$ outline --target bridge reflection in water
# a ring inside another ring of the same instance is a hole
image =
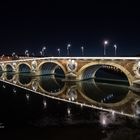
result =
[[[65,77],[63,72],[59,67],[55,68],[55,72],[49,74],[49,73],[45,71],[40,71],[40,75],[36,75],[30,72],[30,67],[29,69],[27,65],[25,68],[23,63],[23,65],[21,65],[19,69],[19,73],[17,73],[13,72],[9,65],[6,72],[2,71],[0,73],[0,81],[2,81],[10,84],[36,93],[54,99],[63,101],[68,102],[82,106],[84,106],[110,112],[114,114],[119,114],[130,117],[137,118],[139,117],[140,108],[139,104],[140,100],[140,96],[134,93],[130,90],[129,89],[129,83],[126,77],[122,74],[113,78],[114,71],[110,77],[110,71],[105,71],[103,66],[100,71],[93,77],[95,78],[88,78],[84,80],[80,81],[71,81],[65,80]],[[89,69],[83,73],[85,73],[84,75],[88,75],[86,73],[90,73],[91,69],[89,68]],[[44,67],[45,69],[45,65],[41,67],[43,68]],[[117,73],[119,72],[115,72],[115,76]],[[123,78],[121,80],[119,76]],[[48,68],[47,71],[49,71],[50,72]],[[56,65],[53,66],[56,67]],[[28,96],[27,99],[29,95],[25,95]]]

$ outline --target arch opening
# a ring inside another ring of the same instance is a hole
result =
[[[20,64],[18,68],[19,73],[30,73],[31,71],[30,67],[26,64]]]
[[[6,73],[7,71],[6,75],[6,79],[9,80],[13,79],[14,74],[14,70],[12,66],[8,64],[6,66]]]
[[[118,68],[113,66],[108,65],[104,65],[99,68],[98,69],[95,74],[95,81],[97,82],[101,82],[99,81],[112,84],[118,84],[125,85],[129,86],[129,82],[128,78],[125,73]]]
[[[122,101],[127,95],[129,91],[128,86],[129,86],[129,82],[128,78],[124,72],[115,66],[109,65],[95,64],[97,65],[91,65],[85,68],[82,72],[81,78],[85,80],[82,82],[81,83],[81,89],[83,96],[87,99],[91,101],[94,101],[102,103],[116,103]]]
[[[43,64],[42,64],[39,69],[40,73],[40,85],[42,89],[48,93],[52,94],[53,95],[57,94],[64,86],[64,81],[63,83],[62,78],[66,77],[65,76],[64,71],[58,64],[51,62],[47,62]]]
[[[9,72],[13,72],[13,67],[10,65],[6,65],[6,71]]]
[[[82,73],[82,78],[80,79],[86,80],[90,79],[94,79],[97,82],[102,82],[114,84],[121,84],[129,86],[129,80],[125,73],[123,71],[116,67],[111,65],[92,65],[84,69]]]
[[[31,71],[30,67],[26,64],[20,64],[18,68],[19,74],[19,83],[25,85],[29,84],[31,82],[32,78]]]
[[[62,67],[57,64],[52,62],[47,62],[43,64],[42,64],[39,69],[41,75],[53,75],[57,77],[65,77],[64,70],[61,68]]]

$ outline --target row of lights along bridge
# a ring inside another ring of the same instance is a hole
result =
[[[108,44],[109,44],[107,40],[105,40],[104,43],[104,56],[106,56],[106,48]],[[67,44],[67,56],[71,55],[70,54],[70,50],[71,44]],[[115,44],[113,45],[114,49],[114,55],[117,56],[117,45]],[[46,46],[45,45],[42,49],[42,51],[40,51],[41,56],[44,56],[44,51],[46,50]],[[81,48],[81,55],[84,56],[84,46],[81,46],[80,50]],[[58,56],[61,56],[61,50],[59,47],[58,50],[57,48]]]
[[[106,56],[106,49],[109,44],[109,43],[106,39],[103,44],[104,45],[103,48],[103,55]],[[40,52],[40,54],[42,57],[45,56],[46,48],[47,50],[46,46],[43,46]],[[71,44],[67,44],[66,48],[67,50],[67,56],[70,56],[70,52]],[[114,51],[114,56],[117,56],[117,45],[115,44],[113,45]],[[85,50],[84,46],[81,46],[80,50],[81,48],[81,55],[84,56],[84,48]],[[27,50],[25,50],[25,56],[29,57],[30,55],[29,51]],[[61,49],[59,48],[57,50],[59,58],[61,55]],[[14,51],[12,54],[12,57],[18,57]],[[33,56],[34,56],[34,53],[30,54]]]

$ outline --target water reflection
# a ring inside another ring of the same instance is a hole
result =
[[[111,124],[114,124],[116,120],[115,112],[113,110],[112,113],[102,112],[99,113],[99,123],[104,127],[106,127]]]
[[[30,95],[28,94],[26,94],[26,98],[28,102],[30,98]]]
[[[8,80],[12,80],[14,76],[14,73],[12,72],[7,72],[6,75],[6,79]]]
[[[114,103],[118,102],[122,100],[127,96],[129,89],[128,90],[127,86],[121,86],[113,84],[103,83],[96,82],[94,81],[96,80],[93,79],[80,83],[81,85],[82,94],[85,98],[97,101],[97,102],[106,103]]]
[[[47,102],[44,98],[43,100],[43,108],[46,109],[47,107]]]
[[[3,72],[2,77],[1,75],[1,80],[5,81],[18,86],[27,90],[29,90],[37,93],[54,99],[61,100],[73,103],[81,106],[82,109],[84,106],[112,112],[114,114],[111,116],[115,116],[116,112],[123,115],[127,115],[131,114],[132,116],[136,115],[137,116],[135,112],[136,109],[131,106],[131,102],[128,101],[133,101],[135,97],[132,92],[129,91],[128,86],[128,81],[124,80],[116,79],[115,78],[113,82],[113,79],[101,78],[97,77],[81,81],[75,81],[75,82],[64,80],[66,78],[61,75],[54,73],[48,74],[44,73],[46,74],[39,73],[42,75],[37,75],[34,73],[30,72],[28,67],[24,70],[21,66],[21,71],[20,73],[8,72]],[[26,96],[27,101],[31,100],[29,94],[24,95]],[[46,109],[47,103],[48,102],[44,101],[43,100],[43,105]],[[124,105],[128,103],[128,108]],[[6,77],[10,74],[11,78]],[[16,90],[13,89],[13,92],[16,93]],[[59,68],[58,70],[55,70],[55,72],[58,72]]]
[[[4,85],[2,86],[5,90],[6,86],[3,84]]]
[[[16,88],[13,88],[13,93],[16,93],[17,92]]]
[[[14,127],[19,128],[17,127],[22,127],[26,128],[32,126],[33,129],[33,127],[42,128],[49,128],[49,126],[53,126],[57,129],[57,125],[63,127],[63,132],[65,132],[65,126],[73,126],[69,128],[70,133],[75,127],[75,126],[79,126],[78,130],[74,130],[77,134],[82,127],[80,126],[84,125],[84,128],[88,128],[82,132],[84,135],[90,131],[91,131],[91,135],[94,131],[98,131],[102,137],[106,138],[110,137],[110,139],[114,138],[114,134],[117,135],[118,133],[118,129],[120,133],[120,131],[124,131],[125,132],[122,127],[126,126],[131,130],[131,134],[130,135],[135,132],[136,128],[135,127],[137,126],[133,125],[133,129],[131,129],[131,125],[129,128],[128,124],[132,124],[131,119],[126,119],[126,117],[122,118],[112,110],[112,112],[108,112],[93,110],[94,109],[84,107],[82,103],[81,105],[82,109],[81,111],[80,106],[77,106],[63,102],[58,102],[49,98],[40,96],[31,92],[23,90],[21,88],[10,86],[12,85],[0,83],[1,87],[4,85],[5,89],[2,88],[0,101],[0,105],[1,113],[0,120],[7,120],[4,122],[8,122],[4,125],[12,128]],[[77,86],[73,85],[69,85],[69,86],[71,90],[68,90],[71,94],[68,92],[69,97],[73,96],[78,98],[75,100],[79,100],[79,96],[80,96],[78,92],[75,92]],[[14,96],[9,92],[16,92],[16,96]],[[55,131],[59,131],[59,135],[62,130],[62,128],[60,132],[60,127]],[[39,82],[36,78],[32,80],[36,82],[38,81]],[[80,137],[82,135],[81,131],[80,133]],[[137,121],[137,125],[139,126],[139,124]]]
[[[28,73],[21,73],[23,74],[19,74],[19,83],[23,85],[27,85],[30,84],[30,83],[32,79],[32,77],[30,75],[32,74]]]
[[[16,84],[16,83],[20,85],[26,85],[26,87],[30,88],[35,91],[37,91],[48,94],[49,95],[58,96],[62,93],[64,92],[65,93],[65,97],[63,94],[63,98],[65,98],[69,100],[70,101],[78,101],[81,96],[79,98],[79,94],[81,94],[84,99],[90,102],[95,101],[101,103],[116,103],[124,99],[127,95],[129,91],[128,86],[124,85],[114,84],[109,83],[96,79],[91,79],[84,81],[72,83],[68,84],[68,82],[64,82],[63,78],[58,76],[54,74],[46,75],[42,75],[38,76],[34,75],[29,72],[24,72],[16,74],[15,74],[12,72],[8,72],[5,74],[4,72],[2,75],[3,80],[6,76],[6,80],[11,82],[11,81]]]
[[[66,83],[62,82],[61,78],[57,77],[56,77],[53,75],[46,75],[48,76],[44,75],[46,76],[40,76],[40,79],[39,84],[42,89],[48,93],[50,93],[52,95],[57,95],[59,91],[61,91],[65,84]]]
[[[138,100],[135,102],[134,107],[135,111],[133,112],[131,109],[131,104],[121,106],[120,103],[116,108],[112,105],[128,97],[129,92],[127,85],[117,84],[112,82],[108,82],[105,80],[93,79],[85,81],[73,82],[64,82],[63,78],[58,77],[53,74],[51,75],[44,75],[40,76],[34,75],[30,75],[30,73],[20,73],[13,75],[13,78],[6,78],[8,74],[12,74],[8,72],[1,75],[1,80],[3,80],[17,86],[17,87],[4,83],[5,84],[1,83],[1,89],[0,108],[1,112],[0,121],[3,120],[13,127],[16,125],[19,126],[24,125],[42,128],[43,127],[54,126],[81,125],[83,124],[86,125],[88,129],[83,131],[81,134],[81,127],[79,127],[77,131],[74,130],[74,135],[80,131],[80,136],[91,131],[90,135],[91,134],[95,133],[94,136],[98,132],[99,136],[103,138],[115,139],[115,134],[118,138],[120,133],[122,136],[126,131],[123,128],[126,124],[127,120],[125,116],[122,120],[115,110],[121,110],[119,114],[125,114],[128,110],[128,113],[132,114],[136,111],[137,115],[140,111],[140,101]],[[110,107],[110,112],[100,111],[94,109],[84,107],[86,104],[91,106],[95,105],[93,101],[100,103],[99,107],[104,109],[104,104],[108,104],[112,103]],[[79,103],[79,106],[75,106],[74,104],[69,104],[66,102],[62,102],[45,97],[33,93],[39,93],[42,95],[49,95],[54,96],[59,98],[57,99],[64,99],[70,102]],[[131,138],[135,130],[128,126],[129,131],[127,131]],[[131,93],[133,97],[139,98],[139,96],[134,96],[136,94]],[[62,130],[57,129],[59,136]],[[129,118],[127,126],[132,122]],[[133,101],[135,99],[130,96],[129,97],[131,99],[128,103],[132,100]],[[19,87],[26,87],[24,91]],[[9,93],[15,93],[16,97]],[[137,134],[139,135],[139,130],[136,130]],[[29,92],[28,89],[34,92]],[[114,125],[117,125],[116,130]],[[69,131],[73,131],[74,126],[71,130]],[[65,132],[65,127],[62,131]],[[138,125],[139,128],[139,122]]]

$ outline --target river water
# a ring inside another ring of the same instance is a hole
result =
[[[91,137],[97,140],[108,140],[135,139],[140,140],[140,124],[139,119],[136,119],[114,114],[111,114],[107,112],[95,109],[77,105],[49,98],[21,88],[4,82],[0,82],[0,130],[5,130],[6,133],[8,133],[7,137],[14,136],[18,138],[43,139],[74,139],[72,138],[81,139],[90,139]],[[86,98],[100,103],[116,103],[122,100],[127,96],[128,92],[128,83],[123,81],[116,85],[116,82],[113,86],[111,81],[104,79],[96,78],[98,79],[90,79],[86,81],[82,81],[77,84],[80,85],[80,90]],[[62,89],[66,83],[59,77],[48,76],[44,75],[45,76],[37,76],[33,79],[39,79],[39,83],[41,88],[48,93],[55,94]],[[18,79],[23,85],[29,83],[33,77],[28,74],[19,74]],[[14,75],[9,72],[6,76],[8,80],[12,79]],[[109,84],[102,84],[102,82],[105,83],[107,82]],[[75,83],[71,84],[75,86]]]

